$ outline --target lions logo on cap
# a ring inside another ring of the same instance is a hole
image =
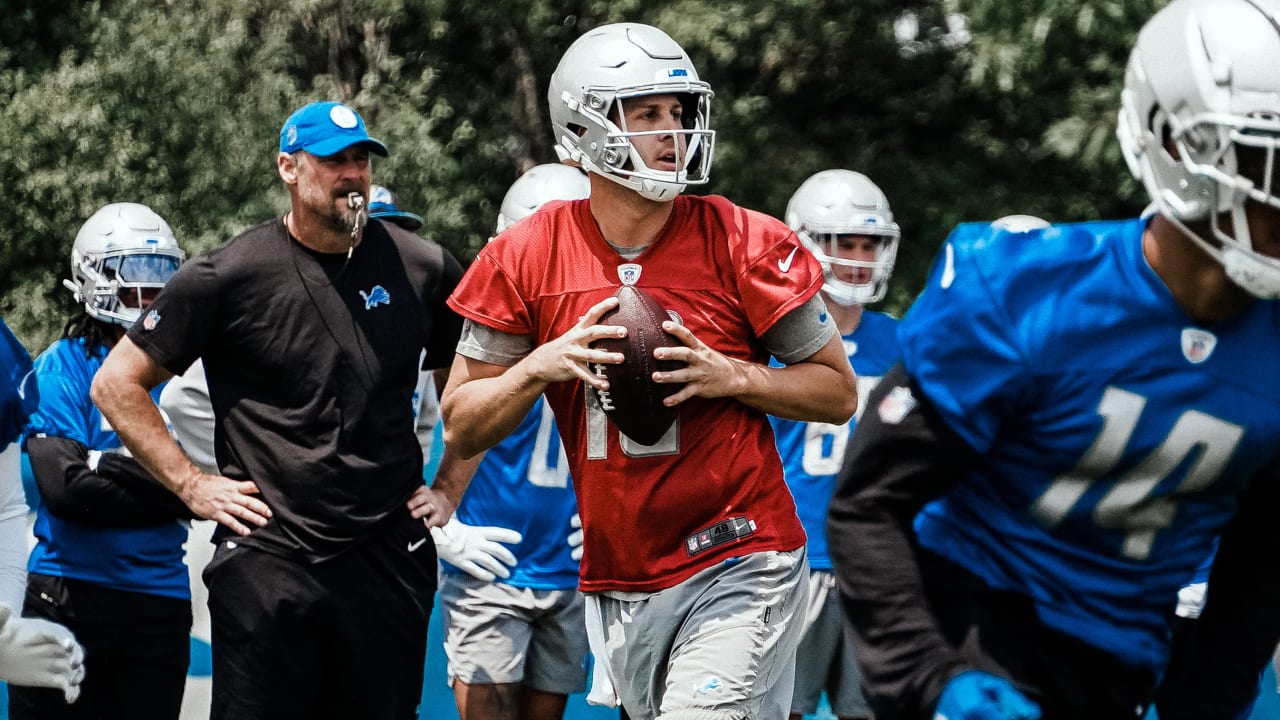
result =
[[[354,112],[349,108],[344,105],[336,105],[330,109],[329,117],[331,121],[340,128],[347,129],[355,128],[358,124],[358,120]]]
[[[374,185],[372,189],[372,194],[371,203],[392,204],[392,198],[389,190],[382,186],[378,186]]]

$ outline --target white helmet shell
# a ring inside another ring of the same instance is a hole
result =
[[[1026,233],[1038,229],[1050,227],[1049,222],[1037,216],[1022,214],[1011,214],[999,218],[991,223],[992,227],[1013,233]]]
[[[573,200],[587,198],[590,193],[590,182],[585,173],[569,165],[549,163],[532,167],[524,173],[510,186],[503,199],[497,221],[496,233],[501,233],[517,222],[532,214],[547,202],[555,200]]]
[[[1277,151],[1280,141],[1280,0],[1174,0],[1149,20],[1139,34],[1128,63],[1117,132],[1124,157],[1133,175],[1142,182],[1156,208],[1225,268],[1228,276],[1252,295],[1265,298],[1280,297],[1280,261],[1255,251],[1247,224],[1245,205],[1248,200],[1280,207],[1275,185],[1280,173]],[[1202,235],[1187,225],[1208,220],[1209,232]],[[1222,213],[1230,216],[1230,234],[1219,224]]]
[[[824,274],[824,290],[831,299],[844,306],[868,304],[884,299],[893,268],[900,236],[900,228],[894,221],[887,199],[878,186],[863,174],[844,169],[831,169],[816,173],[801,184],[788,203],[785,220],[804,245],[820,261]],[[855,235],[881,238],[874,261],[864,261],[838,257],[837,238],[843,235]],[[838,266],[872,269],[872,276],[869,282],[855,284],[838,279],[836,270]]]
[[[632,189],[649,200],[670,201],[688,185],[705,183],[709,179],[715,132],[709,129],[712,91],[698,76],[688,55],[670,36],[655,27],[634,23],[618,23],[599,27],[578,38],[565,52],[550,80],[548,98],[556,151],[561,161],[570,161]],[[684,129],[661,133],[678,135],[676,171],[660,171],[647,167],[632,145],[631,138],[652,133],[627,131],[621,112],[621,102],[630,98],[660,94],[676,94],[684,105]]]
[[[73,245],[70,261],[72,279],[63,281],[92,318],[105,322],[131,326],[141,313],[143,289],[162,288],[185,258],[168,224],[147,206],[134,203],[113,203],[100,208],[80,227]]]

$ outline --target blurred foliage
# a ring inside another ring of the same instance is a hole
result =
[[[0,89],[8,111],[0,136],[0,179],[11,201],[0,206],[0,225],[9,230],[0,247],[0,312],[34,353],[52,341],[74,308],[61,285],[76,229],[98,207],[110,201],[143,201],[167,219],[190,254],[200,252],[285,209],[288,201],[274,168],[279,126],[293,109],[313,99],[339,99],[354,105],[393,154],[374,168],[375,180],[396,190],[406,208],[425,215],[424,233],[468,262],[490,235],[504,191],[525,168],[554,160],[546,109],[546,83],[564,49],[586,29],[617,20],[661,26],[682,44],[716,92],[712,118],[718,133],[712,183],[700,189],[779,216],[800,181],[823,168],[845,167],[866,173],[884,189],[905,232],[892,292],[882,308],[900,314],[918,291],[934,252],[955,223],[1022,212],[1062,221],[1135,214],[1145,199],[1124,168],[1112,133],[1125,60],[1136,30],[1164,0],[681,0],[643,3],[638,0],[492,0],[486,4],[453,0],[147,0],[125,1],[9,0],[0,37]]]

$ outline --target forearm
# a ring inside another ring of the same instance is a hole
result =
[[[824,365],[805,363],[779,368],[739,361],[735,361],[742,376],[742,391],[735,396],[740,402],[779,418],[808,422],[823,422],[838,425],[845,423],[851,418],[857,406],[857,388],[851,371],[846,375]]]
[[[485,456],[484,451],[469,458],[462,458],[446,443],[437,472],[431,484],[432,489],[445,495],[456,509],[459,504],[477,468]]]
[[[35,479],[46,510],[59,518],[105,527],[125,527],[154,525],[190,516],[178,497],[157,483],[133,460],[121,454],[112,452],[102,453],[95,464],[90,458],[91,453],[82,443],[67,438],[36,436],[28,440],[27,447]]]
[[[185,484],[200,474],[199,469],[183,451],[169,433],[162,416],[153,401],[146,386],[128,378],[114,376],[105,364],[95,378],[92,387],[92,399],[140,465],[165,487],[181,497]]]
[[[468,368],[476,363],[461,357],[456,362],[441,400],[443,435],[447,447],[461,459],[471,458],[492,447],[515,430],[546,387],[546,383],[536,379],[529,370],[530,356],[500,374],[484,377],[470,377]]]
[[[820,351],[805,361],[780,368],[741,361],[732,361],[739,376],[740,390],[735,396],[741,402],[776,417],[807,422],[824,422],[838,425],[850,420],[857,408],[858,400],[856,379],[838,336],[834,336]]]

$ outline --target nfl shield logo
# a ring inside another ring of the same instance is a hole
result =
[[[1182,330],[1181,337],[1181,348],[1184,356],[1191,364],[1200,364],[1207,360],[1214,350],[1216,346],[1217,339],[1215,335],[1207,331],[1197,328],[1187,327]]]
[[[617,270],[619,278],[623,284],[629,286],[634,285],[639,280],[642,270],[642,266],[635,263],[626,263],[618,266]]]
[[[152,310],[143,318],[143,329],[147,331],[153,330],[158,324],[161,318],[157,311]]]
[[[878,408],[879,417],[883,423],[894,425],[899,424],[915,407],[917,403],[909,387],[901,386],[892,389],[882,400]]]

